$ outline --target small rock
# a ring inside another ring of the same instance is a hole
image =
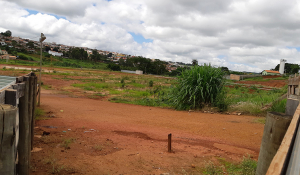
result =
[[[241,115],[241,113],[237,113],[237,115]]]
[[[214,112],[211,112],[211,114],[214,114]]]
[[[195,168],[195,165],[193,164],[190,166],[193,168]]]
[[[222,129],[225,130],[225,128]]]
[[[64,152],[64,150],[61,150],[61,152]]]
[[[197,155],[194,155],[195,158],[197,158]]]
[[[68,129],[68,131],[71,131],[71,129]]]
[[[60,110],[60,112],[63,112],[63,110]]]

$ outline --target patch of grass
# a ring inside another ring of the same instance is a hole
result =
[[[153,87],[153,81],[151,79],[149,82],[149,87]]]
[[[72,138],[68,138],[70,139],[63,139],[63,141],[61,145],[63,147],[66,149],[70,149],[70,144],[74,142],[74,139]]]
[[[266,120],[266,118],[265,117],[261,117],[259,118],[254,120],[253,122],[256,123],[265,124]]]
[[[136,83],[130,83],[130,85],[131,85],[138,88],[145,88],[146,86],[142,84]]]
[[[103,145],[96,145],[93,147],[95,151],[102,151],[104,149]]]
[[[255,175],[256,170],[257,166],[257,162],[256,161],[251,159],[249,155],[248,157],[243,157],[243,159],[240,163],[236,164],[231,163],[226,161],[223,159],[219,159],[219,162],[222,164],[218,166],[218,165],[213,164],[215,163],[210,162],[206,165],[204,169],[203,174],[216,175],[226,174],[235,175]]]
[[[42,109],[38,107],[36,107],[35,110],[35,120],[40,120],[44,119],[42,118],[45,114],[45,111]]]
[[[271,108],[270,109],[271,111],[276,112],[285,113],[286,107],[286,105],[287,99],[283,99],[285,100],[278,101],[272,104]]]
[[[51,85],[47,85],[43,84],[42,87],[43,88],[47,90],[53,89],[52,88],[52,86]]]

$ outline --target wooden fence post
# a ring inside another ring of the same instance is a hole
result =
[[[16,120],[17,108],[10,105],[6,105],[2,104],[4,105],[0,105],[0,126],[4,128],[0,131],[0,174],[10,175],[14,175],[15,173],[15,143],[15,135],[16,137],[15,126]]]
[[[35,112],[37,100],[36,101],[37,97],[37,78],[35,74],[33,74],[34,79],[33,82],[33,97],[32,95],[33,101],[32,112],[32,116],[31,131],[31,149],[33,149],[34,132],[35,120]]]
[[[272,161],[272,160],[280,146],[283,139],[292,119],[292,116],[282,114],[274,112],[268,112],[267,115],[266,119],[266,123],[264,129],[261,145],[259,155],[256,172],[256,175],[265,175]]]
[[[172,153],[171,142],[172,134],[169,134],[168,137],[168,152],[171,153]]]
[[[32,133],[33,135],[32,130],[33,132],[32,128],[33,112],[33,96],[34,82],[34,78],[33,76],[29,76],[29,79],[25,78],[26,81],[29,81],[29,93],[28,104],[28,108],[29,124],[29,130],[30,146],[30,152],[33,148],[32,147]]]
[[[24,96],[20,98],[19,105],[19,120],[20,124],[19,128],[20,132],[19,146],[18,153],[19,157],[18,172],[19,175],[28,175],[29,173],[30,152],[30,142],[31,142],[29,138],[29,120],[28,109],[29,87],[29,83],[30,82],[26,81],[21,84],[25,84],[24,92]]]

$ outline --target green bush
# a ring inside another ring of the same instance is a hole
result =
[[[151,79],[149,82],[149,87],[153,87],[153,81]]]
[[[272,104],[271,108],[269,109],[274,112],[278,112],[285,113],[285,111],[287,99],[283,99],[285,100],[278,101]]]
[[[111,63],[107,65],[107,69],[108,68],[114,71],[121,71],[121,69],[119,65],[112,63]]]
[[[214,67],[210,65],[205,64],[202,66],[194,66],[190,69],[184,70],[177,80],[177,84],[173,87],[172,92],[170,98],[173,105],[176,109],[182,110],[193,109],[197,109],[201,108],[205,104],[209,104],[209,105],[213,104],[217,105],[220,104],[220,106],[225,105],[224,99],[226,96],[225,92],[223,91],[224,81],[222,69]]]

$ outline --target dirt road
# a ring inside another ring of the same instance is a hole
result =
[[[53,118],[46,120],[39,120],[36,124],[34,147],[36,152],[32,152],[31,174],[47,174],[51,173],[66,174],[144,174],[179,173],[200,174],[206,162],[223,158],[228,161],[235,162],[240,161],[243,155],[249,154],[257,160],[264,125],[253,122],[256,118],[252,116],[243,116],[181,111],[125,104],[111,103],[107,101],[103,101],[84,98],[73,98],[63,95],[54,94],[50,91],[43,90],[41,107]],[[172,133],[172,148],[174,153],[167,153],[167,137],[168,133]]]

